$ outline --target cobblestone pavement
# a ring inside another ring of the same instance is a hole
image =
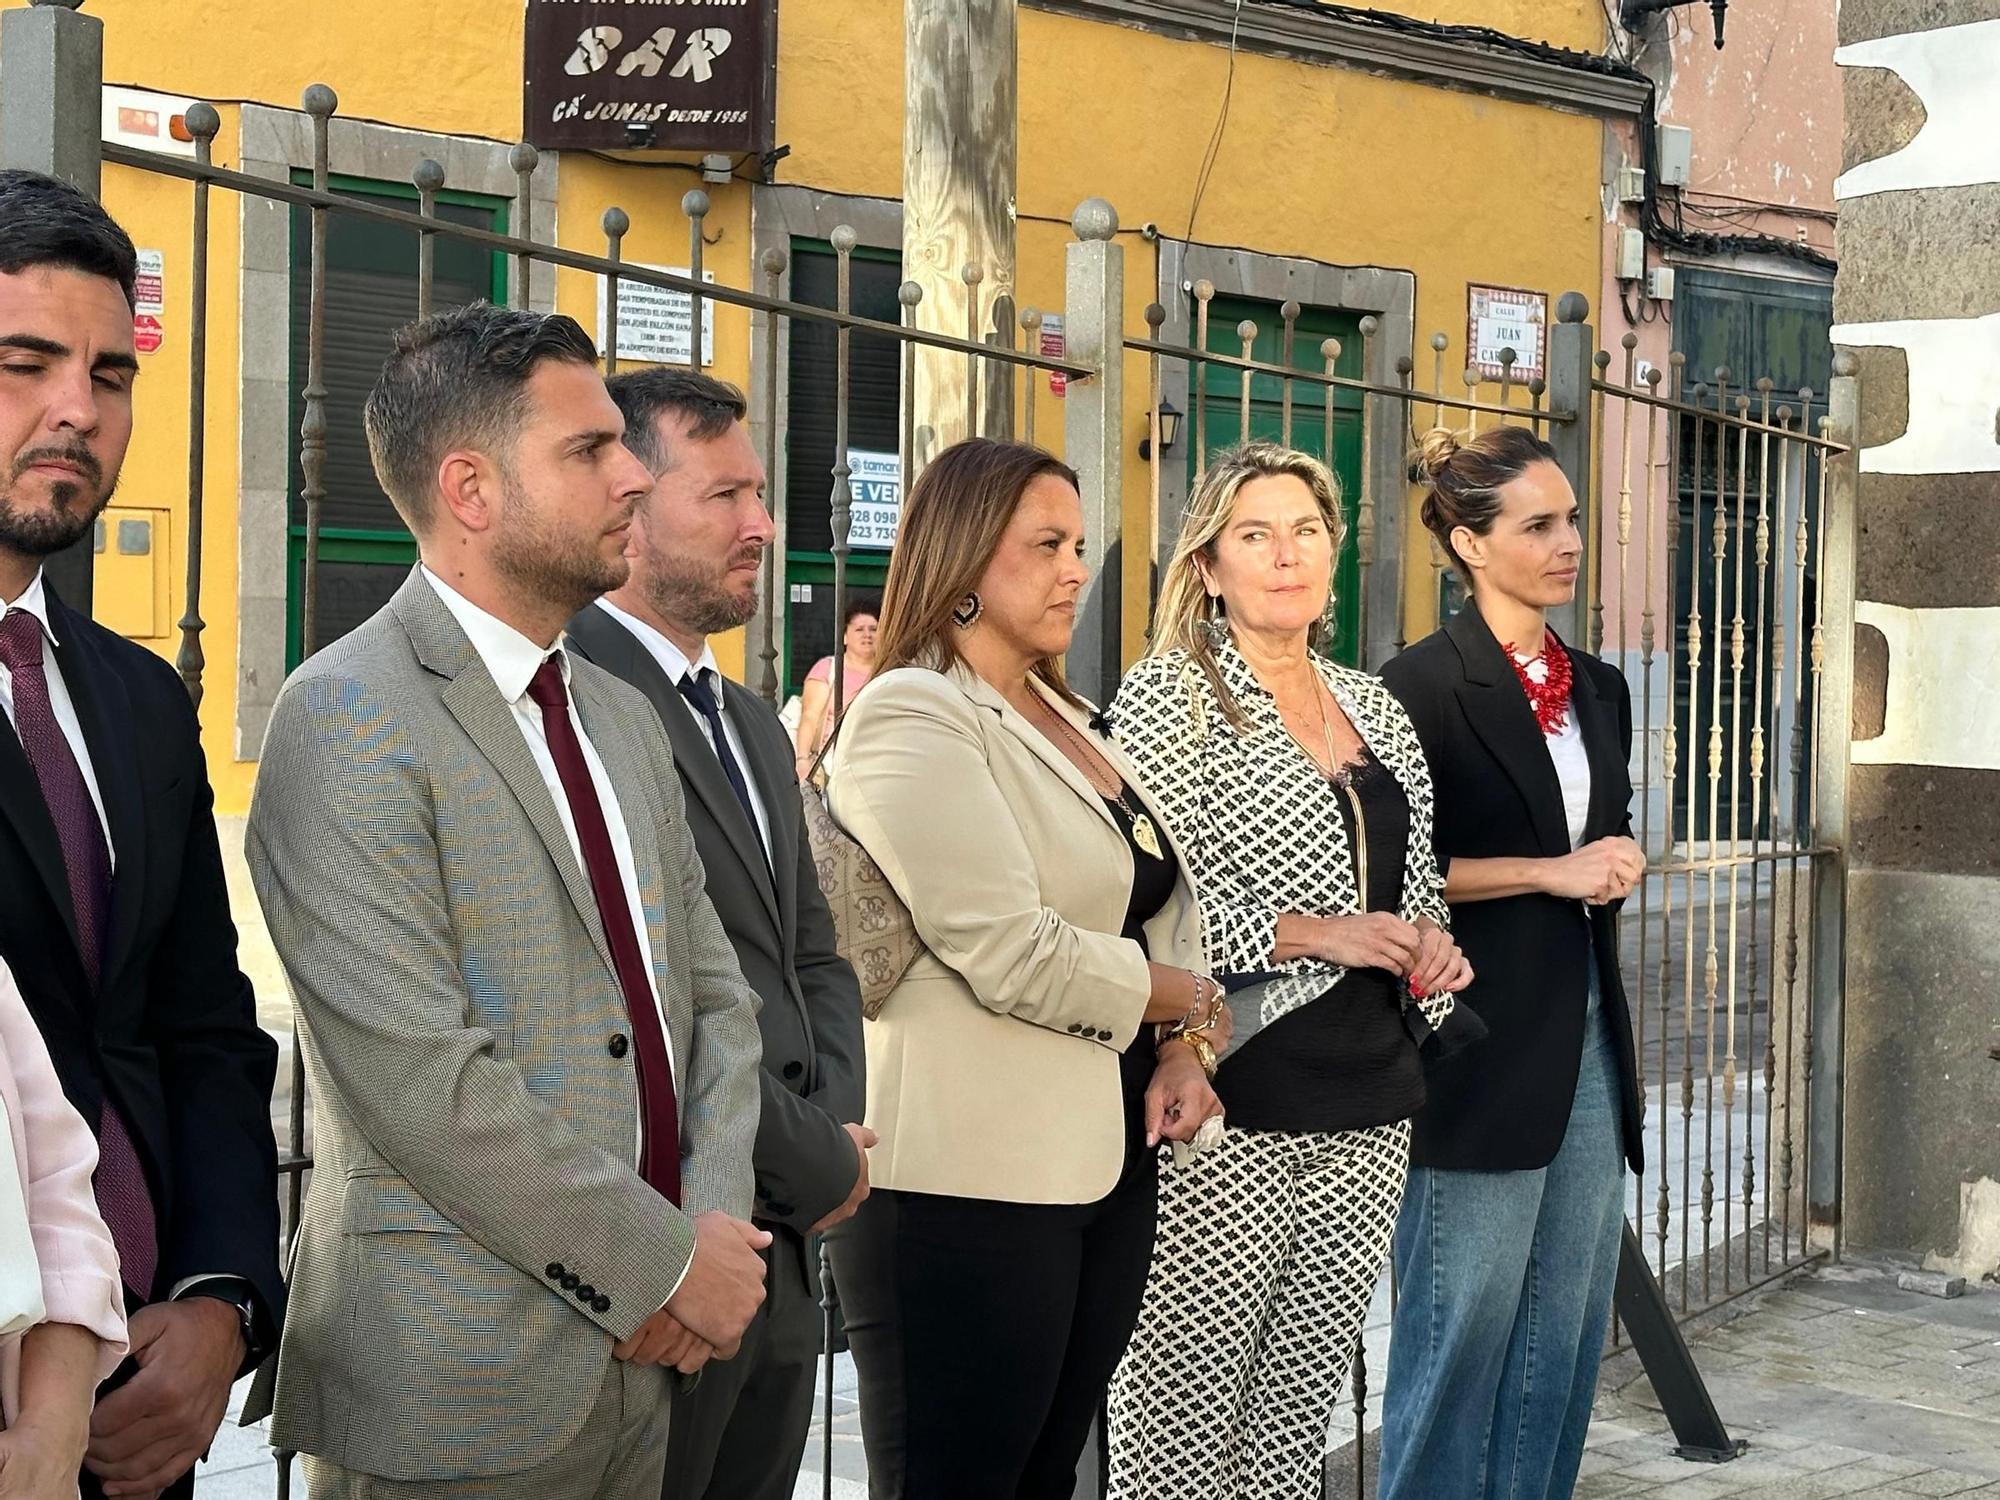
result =
[[[1890,1271],[1842,1265],[1760,1295],[1743,1315],[1698,1337],[1693,1348],[1713,1399],[1731,1432],[1749,1443],[1743,1457],[1724,1465],[1695,1464],[1670,1456],[1671,1436],[1644,1376],[1608,1367],[1576,1494],[1578,1500],[1625,1500],[1625,1496],[1699,1500],[1736,1495],[1771,1500],[1820,1500],[1824,1497],[2000,1496],[2000,1291],[1985,1288],[1948,1301],[1899,1290]]]

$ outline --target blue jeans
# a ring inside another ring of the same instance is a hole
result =
[[[1387,1374],[1378,1500],[1563,1500],[1572,1493],[1585,1441],[1609,1319],[1621,1238],[1623,1169],[1617,1072],[1593,985],[1578,1084],[1562,1146],[1547,1168],[1527,1171],[1466,1171],[1412,1168],[1393,1245],[1399,1289]]]

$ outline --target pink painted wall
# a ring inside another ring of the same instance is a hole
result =
[[[1763,0],[1729,6],[1725,48],[1714,49],[1709,7],[1694,4],[1656,19],[1641,36],[1613,27],[1609,49],[1653,76],[1659,89],[1659,121],[1692,130],[1692,166],[1685,190],[1660,189],[1661,215],[1693,232],[1771,235],[1833,253],[1834,183],[1842,162],[1842,83],[1833,60],[1836,38],[1835,6],[1825,0]],[[1600,529],[1606,653],[1618,650],[1621,612],[1627,649],[1636,649],[1644,604],[1643,543],[1651,519],[1655,622],[1665,621],[1664,529],[1667,516],[1664,415],[1653,470],[1646,469],[1647,429],[1641,408],[1628,435],[1616,400],[1607,403],[1602,431],[1604,513]],[[1601,347],[1613,354],[1608,380],[1627,379],[1626,335],[1634,336],[1628,368],[1659,367],[1662,395],[1671,392],[1672,307],[1643,301],[1643,287],[1623,284],[1623,300],[1641,320],[1628,322],[1616,277],[1619,231],[1639,225],[1638,206],[1613,202],[1617,168],[1640,163],[1637,129],[1619,126],[1606,129],[1603,278],[1593,316]],[[1804,279],[1813,273],[1799,264],[1766,257],[1691,258],[1650,246],[1648,265],[1695,265]],[[1619,510],[1629,496],[1628,545],[1619,546]],[[1621,551],[1626,584],[1620,609]]]

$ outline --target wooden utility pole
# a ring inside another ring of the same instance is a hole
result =
[[[906,54],[903,240],[905,275],[922,290],[913,318],[922,330],[984,340],[994,329],[994,303],[1003,296],[1011,310],[1015,288],[1018,85],[1016,0],[905,0]],[[967,356],[919,348],[915,362],[914,431],[906,436],[915,471],[943,448],[969,435],[1005,435],[1011,410],[1012,369],[983,362],[976,375]]]

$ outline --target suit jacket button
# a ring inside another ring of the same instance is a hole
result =
[[[1084,1029],[1080,1023],[1071,1023],[1067,1029],[1068,1033],[1074,1035],[1082,1033]]]
[[[565,1269],[561,1263],[551,1263],[546,1267],[545,1275],[548,1279],[559,1282],[565,1273]]]
[[[581,1279],[575,1272],[566,1272],[559,1278],[560,1284],[565,1291],[574,1291],[580,1284]]]
[[[588,1304],[592,1302],[597,1294],[596,1289],[586,1282],[575,1288],[574,1294],[579,1301]]]
[[[599,1293],[591,1303],[592,1309],[599,1314],[607,1313],[611,1305],[609,1297]]]
[[[797,1061],[786,1063],[783,1069],[783,1076],[788,1080],[796,1080],[801,1077],[804,1071],[803,1065]]]
[[[626,1056],[629,1048],[629,1041],[626,1035],[622,1033],[613,1033],[609,1039],[607,1049],[611,1057],[615,1059],[621,1059]]]

